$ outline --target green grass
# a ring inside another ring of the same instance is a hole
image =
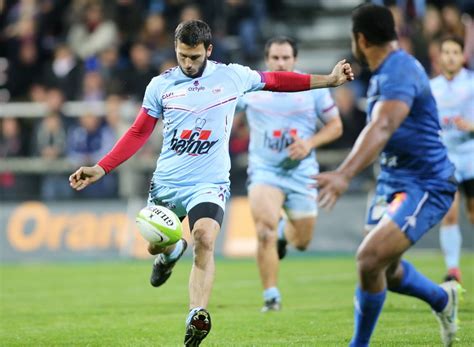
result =
[[[186,257],[177,266],[168,283],[159,289],[153,288],[148,284],[150,262],[134,262],[14,265],[1,265],[0,270],[1,291],[0,314],[0,346],[182,346],[187,305],[187,279],[192,259]],[[209,309],[213,319],[213,330],[202,345],[209,346],[347,346],[352,332],[352,300],[355,281],[355,266],[352,257],[290,257],[281,263],[280,286],[283,297],[283,312],[264,314],[259,312],[262,303],[260,286],[255,263],[250,260],[218,260],[215,285]],[[389,294],[370,346],[441,346],[437,323],[426,304],[418,300],[394,294]],[[466,254],[463,258],[465,297],[460,310],[461,327],[458,346],[472,346],[474,342],[474,254]],[[444,272],[442,258],[437,254],[412,253],[408,258],[429,277],[439,280]]]

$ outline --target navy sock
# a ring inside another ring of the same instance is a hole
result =
[[[403,267],[403,277],[399,286],[394,288],[389,288],[390,291],[402,294],[416,297],[428,303],[434,311],[441,312],[445,307],[448,301],[448,295],[440,286],[432,281],[416,270],[414,266],[403,259],[401,263]]]
[[[357,286],[355,294],[354,325],[354,334],[349,347],[365,347],[369,345],[369,341],[384,303],[386,295],[386,289],[378,293],[371,293],[364,291]]]

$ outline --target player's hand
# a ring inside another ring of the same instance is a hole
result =
[[[331,83],[330,87],[335,87],[343,84],[347,82],[347,81],[351,81],[354,80],[354,74],[351,67],[349,63],[347,63],[345,59],[338,62],[333,69],[331,75],[330,74],[331,78],[332,83]]]
[[[319,207],[320,206],[329,210],[333,208],[335,204],[338,199],[348,188],[350,181],[345,175],[339,172],[335,171],[326,172],[313,176],[316,181],[316,187],[319,189],[318,196]]]
[[[290,158],[293,160],[301,160],[305,158],[310,152],[312,148],[310,142],[301,138],[296,135],[294,137],[293,135],[294,142],[290,145],[287,148],[288,153]]]
[[[461,117],[455,117],[453,120],[453,121],[455,125],[459,130],[469,132],[473,132],[474,130],[474,124],[472,124],[467,121]]]
[[[70,186],[75,190],[79,191],[83,189],[102,178],[105,174],[104,169],[98,165],[91,167],[81,167],[76,171],[69,177]]]

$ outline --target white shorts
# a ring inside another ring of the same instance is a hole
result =
[[[315,182],[307,175],[301,174],[294,171],[290,174],[280,174],[272,170],[259,169],[255,170],[249,170],[248,191],[254,186],[260,184],[270,185],[281,190],[285,195],[285,200],[283,206],[289,218],[293,220],[314,217],[318,215],[317,200],[317,189],[309,186]]]
[[[174,186],[174,187],[159,185],[152,181],[149,193],[148,201],[148,205],[158,205],[163,206],[171,210],[179,217],[185,217],[192,208],[201,203],[207,202],[217,204],[225,211],[225,204],[230,195],[229,185],[222,185],[203,183],[190,186]]]

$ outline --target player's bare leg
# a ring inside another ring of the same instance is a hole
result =
[[[215,270],[214,253],[215,241],[220,229],[219,223],[213,219],[205,217],[197,220],[193,226],[192,235],[194,243],[193,258],[193,264],[190,275],[189,284],[190,310],[186,322],[186,329],[184,341],[184,346],[198,346],[201,342],[209,333],[211,329],[211,318],[210,314],[206,309],[211,294],[214,278]]]
[[[458,222],[459,218],[460,196],[459,191],[458,191],[449,210],[441,222],[440,233],[439,235],[441,248],[444,256],[447,270],[446,280],[455,280],[461,283],[460,259],[462,240],[462,236]]]
[[[257,263],[264,292],[264,297],[265,301],[270,301],[280,296],[277,288],[279,260],[276,247],[278,222],[281,215],[281,210],[284,200],[284,194],[277,188],[267,185],[260,184],[252,186],[249,192],[250,207],[257,232]]]
[[[286,224],[285,231],[285,236],[287,240],[292,246],[301,251],[306,250],[310,243],[313,237],[313,234],[316,223],[317,217],[306,217],[308,218],[292,219]]]
[[[357,254],[357,263],[360,286],[362,290],[372,293],[376,293],[382,291],[386,286],[385,270],[394,262],[397,261],[400,257],[412,244],[409,240],[396,224],[389,219],[383,218],[377,225],[365,238],[359,248]]]
[[[367,344],[374,329],[385,299],[387,286],[390,291],[416,297],[428,303],[432,308],[440,322],[443,341],[446,343],[453,340],[457,327],[456,322],[449,319],[457,314],[457,302],[458,290],[452,282],[439,286],[420,273],[408,262],[400,259],[403,253],[411,246],[411,242],[396,224],[388,218],[383,218],[374,229],[366,237],[360,246],[357,255],[357,262],[359,278],[359,287],[356,291],[355,314],[355,330],[351,345],[355,346]]]
[[[190,308],[201,307],[206,308],[208,303],[212,289],[214,278],[215,269],[214,252],[215,242],[220,229],[219,225],[214,219],[208,218],[201,218],[195,222],[192,232],[192,237],[194,242],[193,257],[193,264],[190,275],[189,284]]]
[[[467,197],[466,200],[466,206],[467,210],[468,218],[471,224],[474,225],[474,197]]]

